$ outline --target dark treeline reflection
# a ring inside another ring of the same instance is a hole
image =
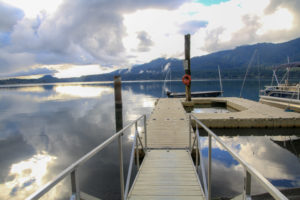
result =
[[[0,199],[24,199],[43,185],[52,179],[65,168],[115,133],[115,125],[113,83],[69,84],[18,86],[0,88]],[[251,136],[243,137],[234,135],[221,137],[230,145],[248,162],[256,167],[259,171],[276,185],[281,188],[290,187],[299,187],[300,179],[300,173],[299,158],[290,151],[273,142],[271,139],[284,140],[286,136],[265,136],[263,130],[259,130],[263,136]],[[103,199],[120,199],[118,147],[117,140],[98,154],[79,169],[80,188],[84,192]],[[157,98],[165,96],[162,89],[164,82],[124,82],[122,86],[123,110],[124,125],[143,114],[150,114]],[[242,191],[243,176],[244,172],[241,166],[234,161],[232,157],[216,144],[214,144],[213,159],[213,196],[234,196]],[[69,179],[67,179],[48,193],[45,199],[69,199],[70,191]],[[224,96],[239,96],[242,81],[223,81]],[[219,90],[219,81],[197,81],[192,84],[192,90]],[[251,81],[245,85],[243,96],[258,101],[258,82]],[[124,169],[127,173],[130,150],[132,142],[132,135],[128,132],[124,137]],[[180,82],[167,82],[166,85],[169,90],[177,92],[184,92],[184,85]],[[206,139],[203,136],[203,155],[207,152]],[[254,186],[254,192],[261,192],[258,186]],[[266,81],[265,85],[270,83]]]

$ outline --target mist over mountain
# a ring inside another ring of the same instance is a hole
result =
[[[252,45],[248,45],[240,46],[234,49],[217,52],[202,56],[191,58],[191,70],[192,78],[218,78],[218,73],[217,66],[219,65],[222,73],[222,77],[227,78],[243,78],[248,65],[251,64],[249,72],[249,77],[254,78],[259,75],[266,78],[271,78],[273,66],[285,63],[289,60],[291,62],[300,60],[300,38],[286,42],[277,44],[269,43],[260,43]],[[162,58],[158,58],[148,63],[136,65],[129,69],[117,70],[108,74],[82,77],[84,81],[95,81],[99,79],[112,80],[114,75],[121,75],[123,80],[150,80],[148,79],[160,80],[164,79],[168,68],[170,68],[172,79],[180,79],[184,73],[182,60],[172,58],[168,59]],[[299,77],[299,73],[297,69],[293,77]],[[251,58],[253,55],[253,61],[250,63]]]
[[[271,78],[272,74],[272,66],[286,63],[289,58],[289,62],[300,61],[300,38],[298,38],[287,42],[275,44],[271,43],[260,43],[252,45],[247,45],[236,47],[235,49],[216,52],[207,55],[191,58],[191,72],[193,80],[202,78],[211,79],[218,78],[218,72],[217,67],[219,64],[223,78],[233,79],[238,78],[243,78],[246,71],[247,66],[251,64],[248,76],[250,78],[256,78],[259,76],[262,78]],[[60,79],[52,77],[48,75],[38,79],[12,79],[0,81],[0,84],[29,83],[42,83],[59,82],[82,81],[112,81],[114,75],[120,75],[123,80],[164,80],[167,72],[170,69],[172,80],[179,79],[184,75],[183,65],[183,61],[179,59],[169,58],[159,58],[140,65],[135,65],[128,69],[121,69],[105,74],[84,76],[77,78],[64,78]],[[296,68],[293,73],[291,73],[292,78],[296,78],[300,77],[300,71]],[[251,57],[254,58],[250,64]]]

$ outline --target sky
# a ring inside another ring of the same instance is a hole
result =
[[[68,77],[77,77],[83,75],[106,73],[121,68],[126,68],[136,64],[142,64],[161,57],[170,58],[183,58],[184,46],[184,34],[191,33],[191,56],[199,56],[226,49],[232,49],[241,45],[263,42],[279,43],[300,37],[300,0],[159,0],[31,0],[0,0],[0,78],[15,77],[38,77],[49,74],[59,78]]]

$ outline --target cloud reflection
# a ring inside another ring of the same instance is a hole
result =
[[[222,141],[224,142],[243,159],[249,164],[259,171],[262,175],[279,188],[299,187],[300,162],[296,156],[272,142],[268,136],[253,136],[245,137],[237,136],[235,137],[221,137]],[[218,193],[222,196],[228,194],[223,186],[226,181],[227,188],[232,190],[236,194],[240,193],[242,188],[234,184],[235,180],[241,179],[240,183],[242,186],[244,173],[243,167],[239,164],[239,166],[230,155],[225,153],[225,150],[213,138],[212,142],[213,172],[215,179],[213,182],[214,191]],[[207,160],[208,148],[208,141],[206,137],[202,137],[201,140],[202,154]],[[266,192],[255,180],[254,182],[252,190],[254,194]],[[218,177],[223,177],[221,182]]]
[[[69,97],[98,97],[105,93],[112,93],[113,91],[114,90],[110,87],[100,86],[94,87],[96,86],[84,86],[80,85],[74,86],[68,86],[61,85],[57,86],[53,89],[59,94],[57,95],[61,94],[64,95],[64,98]]]
[[[47,174],[47,169],[52,162],[57,158],[50,155],[46,152],[42,152],[35,155],[28,159],[11,165],[10,170],[8,174],[8,178],[9,180],[2,184],[0,184],[0,191],[1,189],[0,198],[5,199],[10,196],[17,196],[21,199],[26,197],[31,193],[28,191],[37,190],[42,184],[46,184],[43,181],[44,176]]]

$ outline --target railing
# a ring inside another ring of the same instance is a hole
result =
[[[200,162],[201,172],[203,180],[204,190],[205,196],[207,200],[211,200],[211,177],[212,167],[211,163],[212,157],[211,158],[212,148],[212,137],[225,149],[232,155],[235,160],[236,160],[244,167],[245,171],[244,190],[243,195],[245,200],[251,199],[251,177],[252,175],[265,190],[277,200],[287,200],[289,199],[285,196],[265,178],[254,168],[243,160],[242,158],[229,147],[214,133],[193,115],[191,113],[189,116],[190,129],[189,136],[191,138],[192,131],[191,130],[192,122],[192,118],[196,124],[196,133],[194,132],[196,136],[193,142],[193,144],[189,144],[190,151],[192,151],[196,142],[196,161],[197,173],[198,171],[198,155],[200,158]],[[206,177],[203,160],[201,153],[201,146],[199,132],[198,127],[201,126],[208,134],[208,174],[207,185],[206,182]]]
[[[146,114],[138,118],[134,121],[129,124],[109,138],[101,144],[82,157],[72,164],[57,176],[56,178],[45,185],[40,189],[26,199],[27,200],[35,200],[40,198],[67,176],[70,175],[71,179],[71,189],[72,193],[71,198],[72,199],[80,200],[80,189],[78,179],[78,168],[91,158],[98,153],[115,140],[118,139],[119,152],[120,168],[121,200],[127,199],[129,188],[131,174],[134,157],[134,151],[137,146],[136,157],[137,167],[139,170],[139,158],[138,149],[139,143],[146,154],[147,150],[147,139],[146,118]],[[125,131],[135,124],[135,134],[130,156],[130,160],[125,188],[124,191],[124,184],[123,161],[122,138],[124,131]],[[138,122],[143,118],[144,128],[144,141],[145,147],[143,147],[141,139],[139,135],[138,128]]]

